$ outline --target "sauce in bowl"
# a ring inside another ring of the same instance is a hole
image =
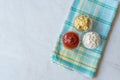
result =
[[[62,41],[65,47],[69,49],[73,49],[77,47],[79,45],[80,39],[78,34],[74,32],[70,31],[72,32],[68,32],[65,34],[64,35],[62,38]]]

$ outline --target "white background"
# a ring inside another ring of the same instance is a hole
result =
[[[51,63],[50,56],[52,55],[52,51],[55,45],[56,41],[56,39],[59,35],[63,27],[64,22],[68,15],[71,6],[73,2],[73,0],[0,0],[0,80],[120,80],[120,7],[118,12],[109,38],[108,43],[104,52],[104,55],[99,68],[98,74],[96,78],[92,79],[87,78],[75,72],[70,71],[58,66],[55,64]]]

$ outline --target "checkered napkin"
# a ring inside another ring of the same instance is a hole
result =
[[[76,71],[86,76],[90,77],[94,77],[99,62],[101,58],[102,52],[104,48],[107,38],[109,32],[113,21],[118,7],[118,1],[110,0],[75,0],[71,8],[71,10],[67,19],[65,23],[65,25],[62,32],[61,33],[57,42],[57,44],[54,50],[54,55],[53,53],[52,58],[53,62],[58,64],[66,68],[71,70]],[[83,35],[82,32],[76,30],[73,24],[74,23],[74,19],[81,14],[88,15],[94,22],[94,23],[92,31],[99,33],[102,40],[101,41],[101,45],[97,48],[93,50],[88,49],[84,47],[82,43],[76,49],[72,50],[70,50],[66,49],[62,43],[62,37],[66,32],[70,31],[74,31],[78,33],[81,37]]]

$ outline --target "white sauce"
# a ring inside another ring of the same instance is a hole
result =
[[[94,49],[98,47],[100,44],[101,39],[100,38],[99,34],[95,32],[89,32],[85,34],[83,38],[83,44],[86,48],[90,49]]]

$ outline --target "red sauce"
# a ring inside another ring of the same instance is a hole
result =
[[[68,32],[65,34],[64,35],[62,38],[62,41],[65,47],[69,49],[73,49],[77,47],[80,41],[78,34],[74,32]]]

